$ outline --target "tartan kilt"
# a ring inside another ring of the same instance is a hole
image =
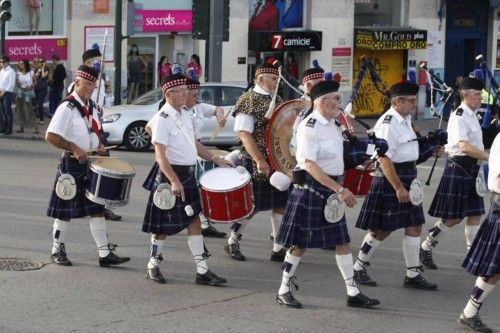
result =
[[[455,163],[447,159],[445,168],[439,185],[428,212],[430,216],[446,219],[463,218],[467,216],[479,216],[485,213],[483,198],[478,196],[475,189],[475,181],[479,171],[480,167],[477,163],[459,161]]]
[[[383,176],[374,176],[367,195],[365,199],[356,223],[356,227],[362,229],[366,230],[370,229],[374,230],[391,231],[412,226],[421,225],[425,223],[425,219],[422,204],[414,206],[410,203],[400,203],[397,198],[396,193],[387,179]],[[410,184],[417,176],[416,168],[400,167],[395,167],[397,175],[403,184],[405,189],[409,190]]]
[[[483,277],[491,277],[500,274],[500,205],[496,203],[492,202],[491,208],[487,217],[483,222],[465,259],[462,265],[470,274]]]
[[[333,192],[315,181],[305,181],[307,185],[324,196],[323,199],[313,192],[308,189],[298,188],[294,188],[291,192],[285,211],[276,241],[285,245],[296,246],[300,248],[329,248],[343,244],[350,243],[350,239],[345,216],[337,223],[330,223],[325,220],[324,213],[324,208],[327,199]]]
[[[47,211],[47,216],[60,219],[67,220],[77,218],[81,218],[92,215],[103,214],[104,212],[104,206],[91,201],[85,196],[86,178],[88,171],[88,163],[80,164],[77,159],[75,159],[68,157],[62,157],[58,164],[58,171],[56,175]],[[77,191],[75,197],[70,200],[64,200],[58,197],[55,191],[55,186],[61,174],[69,174],[73,176],[77,187]]]
[[[160,170],[158,163],[155,163],[152,168],[143,186],[151,192],[147,203],[145,215],[142,227],[142,231],[148,233],[173,235],[185,229],[198,215],[201,211],[201,206],[199,192],[194,173],[179,173],[177,174],[184,187],[186,201],[182,202],[181,198],[177,197],[175,205],[171,210],[162,210],[155,206],[153,202],[153,198],[155,191],[159,184],[163,183],[168,181],[167,177]],[[194,212],[193,216],[187,216],[184,208],[190,204]]]

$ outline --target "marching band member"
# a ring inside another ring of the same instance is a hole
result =
[[[270,261],[283,261],[287,250],[275,241],[288,196],[288,191],[282,192],[270,185],[269,178],[271,171],[265,148],[265,131],[268,120],[265,116],[270,104],[277,84],[279,72],[277,67],[268,63],[258,65],[255,74],[255,86],[237,99],[234,111],[235,119],[234,129],[239,135],[246,151],[251,156],[253,167],[252,177],[255,209],[254,213],[261,211],[272,210],[271,219],[273,243],[273,247]],[[233,260],[245,260],[245,256],[240,251],[239,244],[244,226],[249,222],[249,218],[234,222],[231,227],[232,231],[225,246],[225,250]],[[281,104],[282,100],[280,96],[276,96],[276,105]]]
[[[326,200],[332,193],[337,193],[341,201],[345,202],[348,207],[354,207],[356,200],[351,191],[342,187],[339,179],[344,172],[343,149],[343,139],[342,132],[335,120],[340,111],[340,94],[338,93],[339,83],[335,81],[322,81],[313,86],[310,94],[314,104],[314,111],[300,123],[297,133],[297,167],[303,171],[305,181],[301,184],[296,184],[289,199],[277,239],[279,243],[292,246],[287,253],[282,267],[283,271],[282,281],[276,299],[278,303],[289,307],[302,308],[301,304],[293,295],[290,289],[290,284],[294,284],[294,273],[303,255],[307,248],[326,248],[335,247],[336,253],[335,258],[340,271],[345,281],[347,292],[347,306],[371,308],[379,304],[378,300],[370,298],[361,293],[353,279],[353,263],[350,245],[350,239],[344,214],[338,222],[330,223],[326,220],[323,211]]]
[[[99,154],[105,154],[104,146],[99,142],[99,129],[97,111],[89,100],[95,88],[98,73],[92,68],[82,64],[78,69],[76,75],[74,92],[70,95],[71,99],[60,104],[51,120],[46,133],[46,141],[56,147],[65,151],[59,163],[56,182],[62,174],[70,174],[74,178],[76,185],[76,194],[74,198],[69,200],[62,199],[57,195],[55,186],[51,197],[47,215],[55,219],[53,227],[53,243],[51,260],[59,265],[68,266],[73,265],[66,255],[65,246],[66,230],[68,222],[72,219],[90,216],[90,228],[99,251],[99,262],[100,266],[118,265],[131,260],[127,257],[119,257],[113,253],[114,247],[109,244],[104,215],[104,207],[87,199],[85,195],[85,177],[88,167],[88,151],[96,149]],[[72,158],[72,153],[76,158]]]
[[[366,271],[370,258],[381,243],[386,238],[395,230],[404,228],[403,251],[406,264],[406,276],[404,280],[404,287],[431,290],[436,290],[438,285],[430,283],[420,274],[419,255],[421,225],[425,223],[423,208],[421,204],[416,206],[411,204],[409,192],[410,184],[416,177],[416,163],[419,158],[419,145],[416,140],[417,136],[411,125],[411,115],[416,108],[418,85],[410,82],[402,82],[394,85],[390,88],[391,102],[391,108],[379,118],[374,128],[375,136],[386,140],[389,147],[385,157],[381,157],[379,161],[382,173],[374,177],[369,191],[365,199],[359,216],[356,225],[359,229],[369,230],[362,243],[354,268],[355,272],[354,276],[357,283],[376,287],[376,282],[369,277]]]
[[[159,268],[159,262],[163,260],[162,249],[167,235],[174,235],[186,228],[188,232],[188,244],[195,260],[197,272],[195,282],[199,284],[218,286],[226,283],[225,279],[218,276],[208,269],[207,260],[208,254],[204,246],[199,215],[201,208],[200,199],[194,172],[197,155],[220,166],[228,166],[223,159],[214,156],[200,143],[195,138],[194,118],[191,113],[184,109],[188,92],[185,75],[178,73],[167,76],[162,85],[165,103],[160,110],[149,123],[150,130],[152,134],[152,143],[155,148],[155,157],[156,161],[143,186],[151,192],[146,208],[142,231],[151,234],[150,258],[146,270],[146,277],[154,282],[161,283],[167,283]],[[172,193],[176,196],[175,205],[170,209],[160,209],[154,202],[154,195],[159,185],[166,182],[170,184]]]
[[[214,116],[217,118],[217,123],[221,128],[225,126],[224,110],[220,107],[205,103],[199,103],[198,99],[200,83],[197,79],[193,68],[189,68],[187,71],[187,79],[186,83],[188,88],[188,92],[185,105],[189,112],[192,112],[195,122],[195,132],[196,138],[198,141],[201,137],[200,131],[203,126],[204,119]],[[200,216],[202,231],[202,236],[207,237],[223,238],[227,235],[225,232],[221,232],[216,229],[204,215],[201,211]]]
[[[500,278],[500,134],[497,134],[490,151],[489,160],[488,187],[492,194],[491,206],[487,218],[482,224],[462,265],[470,274],[478,276],[468,302],[459,317],[458,322],[474,331],[481,332],[492,332],[492,330],[484,324],[479,316],[478,312],[483,302],[494,288],[496,283]]]
[[[429,215],[439,218],[421,245],[420,254],[420,259],[423,265],[431,269],[436,269],[437,267],[433,260],[432,251],[441,236],[453,226],[461,222],[463,218],[467,217],[465,228],[465,236],[468,250],[470,247],[480,226],[481,215],[485,213],[483,198],[476,193],[475,182],[480,168],[478,161],[488,159],[488,155],[484,150],[481,127],[476,116],[478,110],[481,106],[483,83],[477,78],[464,78],[460,87],[460,94],[463,102],[450,116],[447,129],[449,134],[449,138],[445,150],[449,155],[441,180],[429,210]]]

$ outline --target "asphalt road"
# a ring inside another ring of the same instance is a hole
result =
[[[66,246],[68,255],[75,265],[71,267],[60,267],[49,263],[52,221],[45,214],[59,152],[41,141],[0,139],[0,258],[28,258],[48,264],[39,270],[19,272],[0,271],[0,332],[219,332],[223,331],[256,332],[314,331],[321,332],[463,332],[456,320],[466,302],[475,279],[460,268],[465,252],[463,225],[457,226],[443,237],[435,253],[435,259],[440,269],[423,273],[430,281],[438,283],[440,289],[435,292],[409,290],[402,287],[405,269],[402,248],[402,231],[396,232],[384,242],[372,259],[371,276],[379,282],[379,288],[361,288],[367,295],[381,299],[381,306],[375,310],[346,308],[345,288],[332,251],[312,250],[307,252],[296,273],[300,289],[294,293],[304,306],[300,311],[276,305],[275,297],[281,278],[280,264],[269,261],[271,246],[268,236],[270,232],[269,213],[258,213],[247,228],[240,246],[248,261],[233,262],[223,252],[223,239],[207,239],[206,243],[212,254],[208,264],[213,271],[229,280],[227,286],[219,288],[194,285],[195,267],[184,232],[168,239],[161,268],[168,281],[165,285],[152,284],[144,278],[149,236],[140,231],[147,195],[141,186],[153,161],[153,154],[118,151],[112,154],[132,163],[136,169],[129,205],[115,210],[125,218],[120,222],[108,222],[108,231],[111,241],[119,243],[118,253],[131,257],[131,262],[115,268],[99,268],[97,258],[97,252],[90,233],[88,220],[75,220],[70,224]],[[488,325],[500,331],[500,311],[499,290],[494,290],[484,304],[480,315]],[[355,255],[365,232],[353,227],[362,202],[360,198],[356,207],[346,211]],[[442,171],[443,161],[439,161],[432,185],[426,189],[424,209],[428,208]],[[432,160],[419,167],[420,180],[426,181]],[[428,216],[426,230],[434,224],[434,220]],[[216,225],[220,230],[229,231],[229,225]]]

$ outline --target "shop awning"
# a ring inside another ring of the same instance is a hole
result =
[[[355,45],[356,48],[376,50],[393,50],[416,49],[427,49],[427,31],[425,30],[400,27],[355,27],[354,31]]]

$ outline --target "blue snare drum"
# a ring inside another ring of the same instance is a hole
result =
[[[122,206],[127,204],[129,197],[132,180],[135,175],[135,170],[130,163],[114,158],[98,158],[91,162],[89,172],[87,176],[85,195],[89,200],[102,205],[117,206]]]

